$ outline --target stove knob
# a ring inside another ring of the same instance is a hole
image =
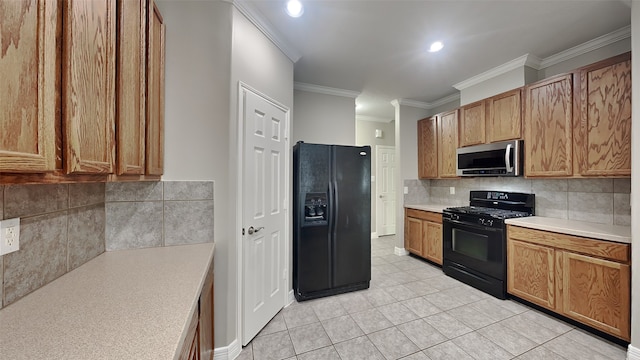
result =
[[[487,223],[488,226],[493,226],[493,220],[488,220]]]
[[[459,215],[457,214],[452,214],[451,217],[453,220],[459,220]]]

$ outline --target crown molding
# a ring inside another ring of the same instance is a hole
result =
[[[397,99],[392,101],[392,105],[396,106],[395,102],[399,105],[409,106],[411,107],[425,109],[430,109],[433,107],[430,103],[413,100],[407,99]]]
[[[231,0],[232,4],[254,25],[277,47],[295,64],[301,57],[298,51],[291,45],[277,32],[274,29],[270,22],[266,19],[257,11],[253,5],[243,0]]]
[[[375,116],[363,115],[357,115],[356,113],[356,120],[359,121],[379,122],[380,123],[389,123],[393,121],[394,121],[394,119],[384,118]]]
[[[457,93],[440,99],[433,102],[423,102],[414,100],[406,99],[395,99],[390,102],[395,107],[402,105],[407,106],[429,110],[456,100],[459,100],[461,94]]]
[[[516,69],[526,66],[537,68],[541,60],[534,55],[528,54],[524,55],[489,70],[453,85],[457,90],[462,90],[478,84],[495,77]]]
[[[460,92],[453,94],[430,103],[429,103],[432,109],[433,108],[452,102],[460,99]]]
[[[329,87],[305,83],[298,82],[294,82],[294,89],[302,91],[319,93],[329,95],[339,96],[343,97],[356,98],[360,95],[360,92]]]
[[[591,40],[584,43],[550,56],[542,60],[539,69],[547,68],[548,67],[570,59],[598,49],[627,38],[631,37],[631,27],[630,25]]]

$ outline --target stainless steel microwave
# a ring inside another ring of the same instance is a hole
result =
[[[523,140],[514,140],[501,142],[458,148],[456,152],[457,176],[523,176]]]

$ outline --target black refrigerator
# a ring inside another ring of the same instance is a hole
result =
[[[300,301],[368,288],[371,277],[371,148],[367,146],[362,147],[315,144],[299,142],[293,147],[293,205],[293,288],[296,299]]]

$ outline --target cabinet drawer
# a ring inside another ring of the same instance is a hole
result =
[[[429,221],[437,223],[442,223],[442,214],[433,212],[417,210],[413,209],[406,209],[406,216]]]
[[[614,261],[625,263],[629,263],[630,259],[630,246],[626,244],[569,235],[531,229],[508,225],[507,228],[507,234],[509,238],[542,245],[549,246],[555,248],[597,257]]]

